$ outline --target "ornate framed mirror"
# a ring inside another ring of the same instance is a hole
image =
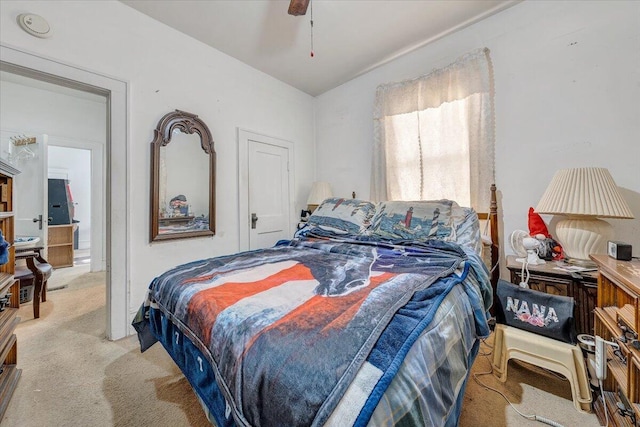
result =
[[[151,144],[151,199],[150,242],[157,241],[215,235],[215,189],[216,155],[213,141],[209,128],[197,115],[176,109],[162,117],[154,131],[154,138]]]

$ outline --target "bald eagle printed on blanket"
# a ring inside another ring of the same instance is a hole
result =
[[[364,242],[352,242],[306,239],[292,241],[273,248],[198,261],[175,268],[156,278],[149,288],[149,299],[165,313],[171,313],[172,321],[204,348],[212,360],[217,382],[229,405],[237,425],[265,425],[276,419],[283,425],[323,425],[392,318],[417,292],[426,290],[437,280],[462,269],[466,255],[458,246],[439,241],[410,246]]]

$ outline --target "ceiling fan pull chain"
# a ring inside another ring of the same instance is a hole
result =
[[[310,57],[313,58],[314,56],[313,37],[313,1],[310,1],[310,32],[311,48]]]

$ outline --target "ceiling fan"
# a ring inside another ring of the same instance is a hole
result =
[[[310,0],[291,0],[290,3],[288,10],[288,14],[295,16],[298,16],[305,15],[309,4]]]
[[[306,14],[309,5],[312,0],[290,0],[290,2],[288,10],[288,14],[295,16],[302,16]],[[310,25],[311,29],[311,48],[310,55],[312,59],[315,56],[313,46],[313,24],[314,26],[313,17],[313,4],[311,7]]]

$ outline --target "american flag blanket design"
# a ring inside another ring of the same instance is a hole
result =
[[[485,312],[490,302],[482,300],[490,291],[487,272],[481,262],[454,244],[435,240],[412,245],[320,239],[297,239],[268,249],[197,261],[174,268],[155,279],[149,287],[148,298],[134,321],[143,349],[159,338],[183,370],[190,369],[174,347],[184,334],[196,349],[196,354],[204,355],[215,377],[215,388],[224,399],[224,410],[220,402],[207,404],[218,426],[311,426],[342,423],[345,418],[353,425],[365,425],[410,347],[428,327],[439,305],[454,286],[462,285],[471,302],[477,336],[488,335]],[[378,373],[359,407],[347,415],[341,401],[354,381],[369,366]],[[167,330],[176,334],[176,343],[167,342]],[[191,368],[203,370],[201,356]],[[197,376],[185,373],[193,385]],[[200,393],[200,398],[206,403],[208,399]]]

